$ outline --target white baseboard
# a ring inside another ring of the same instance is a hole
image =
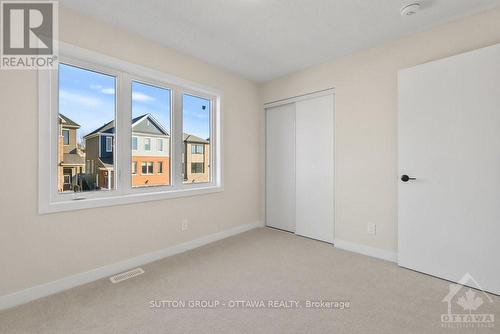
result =
[[[363,245],[341,240],[336,239],[334,242],[334,246],[340,249],[349,251],[361,254],[380,259],[392,262],[397,262],[397,253],[381,249]]]
[[[0,310],[9,308],[60,292],[75,287],[126,271],[139,266],[152,262],[180,253],[203,246],[210,243],[232,236],[260,227],[265,225],[261,222],[248,224],[239,226],[227,230],[212,234],[193,240],[139,256],[95,269],[36,286],[7,295],[0,296]]]

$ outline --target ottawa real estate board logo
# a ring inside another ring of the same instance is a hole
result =
[[[483,290],[471,274],[466,273],[459,282],[450,284],[448,293],[441,302],[447,303],[447,313],[441,314],[441,328],[469,329],[495,328],[495,316],[491,308],[493,301],[491,297]],[[474,290],[468,286],[476,287]]]
[[[55,67],[58,53],[58,5],[57,1],[0,1],[1,14],[0,15],[1,23],[0,27],[1,31],[0,69],[50,69]]]

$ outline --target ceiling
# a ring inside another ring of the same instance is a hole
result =
[[[449,21],[495,7],[500,5],[500,0],[422,0],[423,10],[417,15],[401,19],[400,7],[414,1],[408,0],[202,0],[60,0],[61,4],[115,26],[140,35],[168,47],[239,74],[258,82],[262,82],[355,52],[375,46],[387,41],[415,33]]]

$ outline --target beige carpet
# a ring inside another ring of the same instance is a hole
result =
[[[118,284],[112,284],[105,279],[5,311],[0,313],[0,333],[255,333],[481,333],[500,333],[500,298],[492,296],[494,303],[485,302],[480,313],[495,313],[496,329],[459,329],[441,328],[441,314],[446,313],[447,305],[441,301],[448,292],[449,282],[400,268],[395,264],[335,249],[330,245],[270,229],[261,228],[188,252],[144,266],[145,274]],[[217,300],[227,305],[212,309],[196,309],[150,308],[151,300]],[[264,301],[275,300],[300,301],[300,308],[231,308],[236,302],[245,300]],[[350,301],[349,310],[304,308],[307,300]]]

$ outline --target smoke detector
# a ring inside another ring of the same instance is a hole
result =
[[[401,8],[401,16],[403,17],[415,15],[420,9],[421,8],[421,4],[417,2],[405,6]]]

